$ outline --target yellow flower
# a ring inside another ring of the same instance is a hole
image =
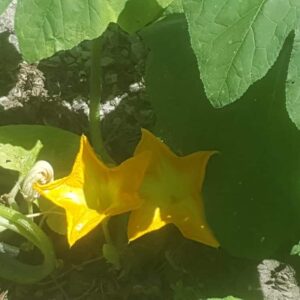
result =
[[[163,143],[147,130],[142,130],[142,138],[135,151],[135,158],[148,149],[152,153],[148,167],[145,175],[140,194],[144,201],[141,207],[136,210],[131,212],[128,225],[128,237],[130,241],[134,240],[149,232],[159,229],[167,224],[172,223],[180,230],[184,237],[200,242],[213,247],[218,247],[219,243],[214,236],[205,219],[203,201],[201,194],[202,185],[205,175],[206,165],[211,155],[216,152],[210,151],[202,151],[194,153],[184,157],[178,157]]]
[[[141,199],[138,193],[149,161],[149,152],[139,155],[127,160],[118,166],[110,168],[98,159],[86,137],[82,135],[80,143],[80,148],[75,160],[72,171],[69,176],[44,185],[35,185],[35,189],[42,195],[61,207],[65,209],[68,227],[67,230],[67,237],[70,246],[88,233],[107,217],[127,212],[137,208],[141,205]]]

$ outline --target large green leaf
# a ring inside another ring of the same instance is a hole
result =
[[[4,12],[9,4],[10,4],[11,0],[1,0],[0,3],[0,15]]]
[[[289,66],[286,87],[287,108],[289,115],[292,120],[296,125],[299,130],[300,128],[300,25],[299,28],[295,32],[294,43]]]
[[[87,1],[77,0],[18,0],[15,25],[21,51],[25,59],[29,62],[34,62],[52,55],[57,51],[69,49],[75,46],[84,40],[96,38],[102,34],[110,22],[116,22],[125,5],[126,0],[91,0]]]
[[[188,21],[192,47],[196,56],[207,96],[214,107],[222,107],[234,101],[243,95],[250,85],[264,76],[274,63],[285,40],[290,31],[294,28],[296,20],[296,7],[298,0],[245,0],[241,1],[231,0],[226,1],[214,0],[183,0],[184,10]]]
[[[208,220],[222,246],[233,255],[249,257],[264,257],[272,254],[299,234],[300,224],[300,133],[290,121],[285,108],[284,84],[287,64],[289,60],[289,47],[285,46],[284,50],[277,63],[264,79],[256,83],[240,100],[229,106],[218,110],[212,108],[207,98],[199,78],[195,58],[190,45],[186,22],[184,18],[170,16],[166,20],[149,26],[142,34],[150,51],[147,67],[146,78],[147,93],[157,114],[157,124],[155,133],[180,154],[186,154],[200,150],[217,150],[221,153],[210,159],[204,190],[205,206]],[[299,241],[299,235],[291,244]]]
[[[125,7],[124,11],[120,15],[118,22],[122,28],[130,33],[132,33],[139,30],[149,23],[156,19],[161,15],[163,11],[173,0],[128,0]]]
[[[33,148],[30,150],[25,150],[24,148],[17,146],[13,146],[10,144],[4,144],[0,143],[0,167],[7,169],[16,171],[23,175],[27,174],[34,164],[39,153],[42,147],[41,141],[37,141]],[[0,138],[1,140],[1,135]]]

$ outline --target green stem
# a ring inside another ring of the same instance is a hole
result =
[[[27,214],[32,215],[33,213],[33,199],[29,199],[28,201],[27,199]],[[33,220],[33,218],[29,218],[32,220]]]
[[[100,115],[101,104],[102,84],[102,76],[101,59],[102,41],[101,37],[99,37],[92,41],[91,62],[90,87],[90,94],[89,117],[89,127],[91,136],[91,140],[94,148],[104,161],[108,163],[114,163],[110,156],[106,151],[101,130]]]
[[[107,244],[113,245],[113,243],[110,233],[108,225],[109,219],[110,218],[107,218],[102,221],[102,227],[104,235],[105,240]]]
[[[19,207],[15,199],[20,189],[20,186],[23,180],[24,180],[24,176],[22,175],[20,175],[17,181],[9,193],[8,192],[7,198],[7,202],[10,207],[18,211],[19,211]]]
[[[0,205],[0,226],[13,231],[21,235],[36,246],[42,253],[44,257],[43,263],[39,265],[29,265],[15,259],[6,254],[0,253],[0,277],[23,284],[28,284],[36,282],[44,278],[52,272],[55,268],[56,260],[53,248],[51,242],[41,229],[33,222],[22,214],[10,208]]]
[[[103,244],[102,251],[103,257],[117,269],[119,270],[121,267],[120,258],[120,254],[119,249],[115,246],[113,241],[111,237],[108,225],[109,217],[107,217],[107,218],[103,220],[102,225],[104,236],[106,242],[107,243]]]

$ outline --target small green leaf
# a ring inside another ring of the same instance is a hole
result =
[[[289,66],[286,84],[286,101],[287,110],[292,121],[294,122],[298,129],[300,129],[300,26],[295,32],[295,36],[294,40],[293,49],[291,54],[291,58]]]
[[[0,144],[0,166],[6,169],[13,170],[18,172],[22,175],[26,175],[31,168],[32,168],[42,147],[42,143],[38,140],[35,145],[31,150],[26,150],[23,148],[18,146],[14,146],[10,144]],[[0,138],[1,141],[1,135]]]
[[[13,231],[22,236],[38,248],[44,256],[44,261],[39,265],[34,265],[26,264],[14,258],[6,253],[5,254],[0,252],[0,277],[23,284],[30,284],[39,281],[49,275],[55,268],[55,262],[56,262],[54,250],[50,240],[49,239],[39,226],[22,214],[1,204],[0,206],[0,227],[4,227],[9,230]]]
[[[0,3],[0,15],[4,12],[12,0],[1,0]]]
[[[50,56],[58,51],[70,49],[84,40],[94,39],[100,36],[104,31],[110,22],[116,22],[125,5],[126,0],[91,0],[87,1],[77,0],[38,0],[18,0],[17,5],[15,23],[16,33],[18,38],[21,51],[25,59],[29,62],[34,62]]]
[[[296,20],[296,7],[298,0],[246,0],[242,1],[230,0],[226,1],[214,0],[207,1],[191,0],[183,0],[183,5],[188,23],[192,47],[196,56],[207,96],[214,107],[222,107],[234,101],[243,95],[250,85],[264,76],[274,63],[277,58],[287,36],[294,28]]]
[[[299,243],[293,246],[290,253],[292,255],[296,255],[300,256],[300,241]]]
[[[137,31],[144,27],[144,26],[158,18],[162,14],[163,10],[174,0],[142,0],[144,1],[138,0],[128,0],[125,7],[123,11],[120,15],[118,21],[119,25],[127,32],[132,33]]]

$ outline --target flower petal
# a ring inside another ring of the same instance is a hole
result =
[[[36,185],[35,189],[42,195],[57,205],[65,209],[68,227],[67,232],[68,241],[70,246],[93,229],[104,220],[104,218],[130,211],[137,208],[142,204],[142,200],[139,195],[139,191],[150,157],[149,150],[126,161],[119,166],[110,168],[98,159],[96,155],[85,136],[81,136],[80,148],[75,160],[71,173],[66,177],[57,180],[45,185]]]
[[[148,131],[144,129],[142,131],[142,138],[135,151],[135,156],[148,150],[152,152],[149,165],[141,189],[140,194],[144,201],[140,208],[131,212],[128,225],[128,238],[131,241],[145,234],[158,229],[170,223],[175,224],[185,237],[214,247],[220,246],[205,219],[203,200],[201,196],[201,191],[207,163],[210,157],[216,151],[200,151],[184,157],[178,157],[162,142]]]

